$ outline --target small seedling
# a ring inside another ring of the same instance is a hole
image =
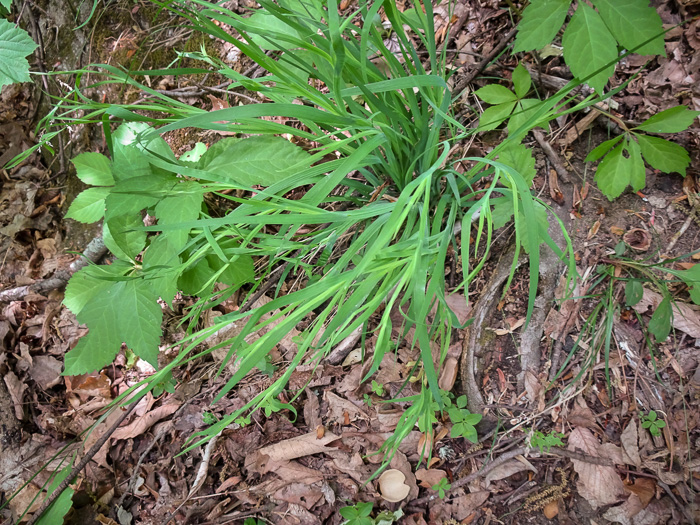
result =
[[[477,432],[474,426],[482,420],[482,415],[478,414],[473,414],[466,409],[467,403],[467,398],[463,395],[456,399],[456,406],[449,407],[447,410],[448,416],[453,424],[450,436],[454,438],[461,436],[475,444],[478,440]]]
[[[536,430],[535,429],[529,439],[530,446],[538,448],[542,452],[548,451],[552,446],[564,446],[564,444],[561,440],[564,436],[564,434],[553,431],[547,434]]]
[[[659,419],[656,411],[651,410],[648,414],[644,415],[640,415],[641,420],[643,428],[648,429],[652,436],[660,436],[663,428],[667,425],[663,420]]]
[[[439,482],[431,487],[432,489],[438,492],[439,498],[444,499],[446,491],[451,490],[451,485],[446,478],[441,478]]]
[[[385,391],[384,386],[376,381],[372,379],[371,387],[373,392],[377,395],[381,397],[384,395]]]
[[[347,506],[340,509],[339,511],[342,517],[346,520],[343,524],[347,525],[373,525],[374,521],[369,517],[373,508],[373,502],[361,502],[351,506]]]
[[[211,412],[204,412],[202,415],[202,419],[204,424],[209,425],[213,425],[219,421],[219,420],[216,416],[216,415]]]

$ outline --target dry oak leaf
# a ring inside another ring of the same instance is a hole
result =
[[[623,483],[614,467],[594,464],[579,460],[571,459],[574,467],[579,476],[577,484],[579,494],[587,500],[594,509],[604,505],[608,505],[619,501],[625,492]],[[577,427],[571,432],[568,442],[568,450],[581,452],[592,457],[601,457],[599,454],[601,446],[597,439],[587,428]]]

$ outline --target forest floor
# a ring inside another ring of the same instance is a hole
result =
[[[509,290],[490,305],[478,304],[479,294],[493,285],[499,261],[492,259],[469,304],[485,309],[479,335],[477,386],[497,427],[479,427],[479,446],[449,435],[449,421],[438,424],[428,466],[420,454],[426,437],[416,430],[408,435],[390,465],[404,474],[409,496],[394,504],[383,499],[376,481],[366,483],[383,459],[375,453],[396,427],[403,406],[380,402],[404,384],[419,353],[407,343],[382,361],[373,385],[359,381],[367,368],[352,354],[336,362],[299,366],[291,376],[289,391],[306,388],[294,403],[297,417],[287,411],[255,415],[251,425],[227,429],[207,446],[178,456],[192,434],[251,399],[283,371],[293,344],[272,351],[270,374],[251,375],[219,403],[210,404],[228,376],[214,376],[222,355],[191,363],[178,371],[176,393],[145,397],[87,465],[74,484],[73,507],[65,521],[72,524],[298,524],[343,523],[338,509],[364,502],[372,503],[371,524],[614,523],[645,525],[700,522],[700,310],[687,303],[687,289],[676,282],[669,286],[680,304],[671,336],[663,342],[650,341],[645,328],[660,298],[654,286],[645,283],[643,299],[633,310],[624,306],[624,268],[614,250],[624,238],[629,245],[624,257],[688,269],[700,256],[680,257],[700,248],[700,210],[684,204],[695,200],[700,176],[700,130],[697,124],[672,138],[689,150],[692,162],[686,178],[647,170],[647,188],[609,202],[593,184],[594,169],[582,159],[615,129],[606,115],[593,112],[556,121],[544,136],[552,151],[544,151],[534,137],[528,139],[537,150],[535,192],[569,222],[581,282],[575,295],[563,301],[556,275],[557,300],[542,306],[535,369],[522,370],[523,326],[527,304],[527,264],[520,268]],[[0,454],[0,503],[65,446],[78,447],[73,439],[96,422],[113,398],[154,370],[121,354],[112,366],[86,376],[61,377],[63,356],[87,331],[62,304],[62,286],[41,285],[61,275],[100,231],[62,218],[80,187],[68,162],[77,152],[106,150],[100,131],[77,129],[59,145],[56,156],[35,154],[16,168],[0,171],[0,378],[0,423],[4,438]],[[95,62],[139,69],[165,67],[174,57],[172,49],[195,51],[203,45],[242,72],[249,67],[231,48],[193,38],[178,22],[144,4],[119,0],[99,8],[74,66]],[[666,57],[627,57],[618,67],[613,86],[634,77],[609,108],[615,116],[635,123],[679,103],[700,111],[700,19],[666,34]],[[436,26],[452,59],[458,80],[471,72],[513,27],[506,10],[496,0],[460,0],[449,20],[445,5],[436,7]],[[46,110],[43,83],[4,87],[0,101],[0,166],[34,143],[36,121]],[[153,86],[198,107],[213,109],[254,99],[224,95],[213,77],[163,77]],[[544,97],[550,78],[567,80],[571,75],[553,48],[553,55],[538,62],[528,55],[522,57]],[[55,464],[40,472],[0,514],[1,523],[13,523],[34,501]],[[477,76],[459,104],[474,103],[473,92],[489,78],[501,78],[506,86],[518,59],[507,51]],[[697,5],[678,0],[653,1],[669,28],[697,14]],[[50,12],[29,5],[43,32],[44,52],[36,57],[37,68],[53,69]],[[182,335],[176,322],[193,300],[186,297],[166,313],[163,349]],[[219,137],[184,131],[165,135],[177,154],[198,140],[211,143]],[[458,377],[468,331],[456,331],[448,374]],[[464,146],[464,156],[484,155],[500,140],[498,131]],[[595,321],[592,332],[579,338],[599,303],[610,298],[622,306]],[[590,343],[607,318],[613,327],[609,356]],[[534,431],[559,439],[561,445],[542,450],[526,446]],[[120,414],[114,412],[85,438],[85,451],[103,435]],[[565,365],[565,372],[548,384],[553,351]],[[666,425],[653,435],[643,425],[652,410]],[[244,15],[256,6],[253,1],[233,0],[228,7]],[[459,282],[461,262],[456,258],[445,268],[451,283]],[[136,96],[127,90],[101,93],[106,102]],[[453,488],[441,497],[433,487],[445,476]],[[452,379],[454,397],[463,394],[464,378]],[[227,302],[205,322],[238,306]],[[611,278],[599,279],[601,267],[613,268]],[[557,163],[569,173],[565,182],[554,168]],[[368,336],[365,350],[371,352],[373,340]]]

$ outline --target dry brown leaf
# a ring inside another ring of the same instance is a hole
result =
[[[526,470],[532,470],[536,471],[532,465],[528,465],[515,459],[508,461],[488,472],[484,479],[486,489],[492,481],[504,479],[516,473]]]
[[[624,525],[633,525],[632,518],[639,514],[643,507],[642,506],[641,502],[637,496],[633,494],[621,505],[608,509],[602,516],[613,523],[620,523]]]
[[[118,428],[111,436],[112,439],[127,439],[139,436],[157,422],[173,413],[179,408],[180,404],[167,404],[151,410],[142,416],[136,419],[131,423],[123,427]]]
[[[328,404],[328,410],[327,417],[331,423],[345,424],[346,413],[352,422],[359,419],[369,420],[370,418],[364,411],[350,401],[335,394],[329,390],[324,391],[324,397]]]
[[[557,516],[559,511],[558,507],[558,503],[555,499],[555,501],[551,501],[547,503],[543,509],[543,513],[547,519],[552,519]]]
[[[32,378],[42,389],[46,390],[58,384],[62,381],[61,370],[62,372],[62,363],[52,356],[44,355],[33,357],[33,363],[29,371]]]
[[[465,495],[456,497],[451,500],[451,508],[452,514],[456,520],[462,521],[467,519],[471,514],[484,504],[489,497],[491,493],[490,491],[478,491]]]
[[[656,493],[656,482],[654,479],[642,477],[638,477],[633,484],[625,484],[625,488],[639,498],[643,506],[646,507],[652,500]]]
[[[637,467],[641,467],[641,458],[639,453],[638,440],[638,430],[635,420],[631,420],[627,426],[623,431],[620,438],[621,442],[623,459],[625,463],[633,465]]]
[[[446,477],[446,473],[444,470],[436,469],[425,469],[423,468],[418,470],[415,474],[416,479],[420,482],[419,485],[425,488],[431,488],[440,482],[440,480]]]
[[[458,359],[449,356],[445,361],[442,372],[440,376],[438,384],[440,389],[449,392],[451,391],[456,381],[458,368]]]
[[[587,240],[591,240],[597,233],[601,225],[601,224],[600,220],[596,220],[591,227],[587,235]]]
[[[8,371],[4,378],[4,380],[11,398],[14,405],[15,416],[21,421],[24,417],[23,402],[23,396],[24,392],[27,388],[26,384],[20,381],[18,377],[12,371]]]
[[[328,444],[340,438],[329,431],[319,440],[315,431],[309,433],[289,439],[261,448],[258,453],[268,456],[272,461],[281,461],[290,460],[310,455],[336,450],[334,447],[327,447]]]
[[[692,306],[685,303],[677,302],[673,304],[673,319],[672,324],[674,328],[683,332],[696,339],[700,338],[700,307]],[[633,307],[637,312],[644,313],[650,308],[654,311],[663,299],[661,295],[645,288],[643,292],[643,298]]]
[[[577,483],[579,494],[587,500],[594,509],[604,505],[608,505],[617,502],[624,493],[624,486],[615,468],[586,462],[580,460],[572,459],[573,466],[580,478]],[[601,457],[599,453],[601,446],[597,439],[587,428],[577,427],[571,432],[568,442],[568,450],[581,452],[592,457]]]
[[[303,483],[291,483],[274,492],[272,495],[273,500],[283,501],[294,504],[300,505],[309,511],[323,498],[323,494],[319,488]]]

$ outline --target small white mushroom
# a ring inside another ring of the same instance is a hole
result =
[[[399,502],[406,498],[409,494],[410,488],[405,482],[405,475],[400,471],[396,469],[389,469],[382,474],[379,478],[378,481],[382,497],[387,501],[392,502]]]

